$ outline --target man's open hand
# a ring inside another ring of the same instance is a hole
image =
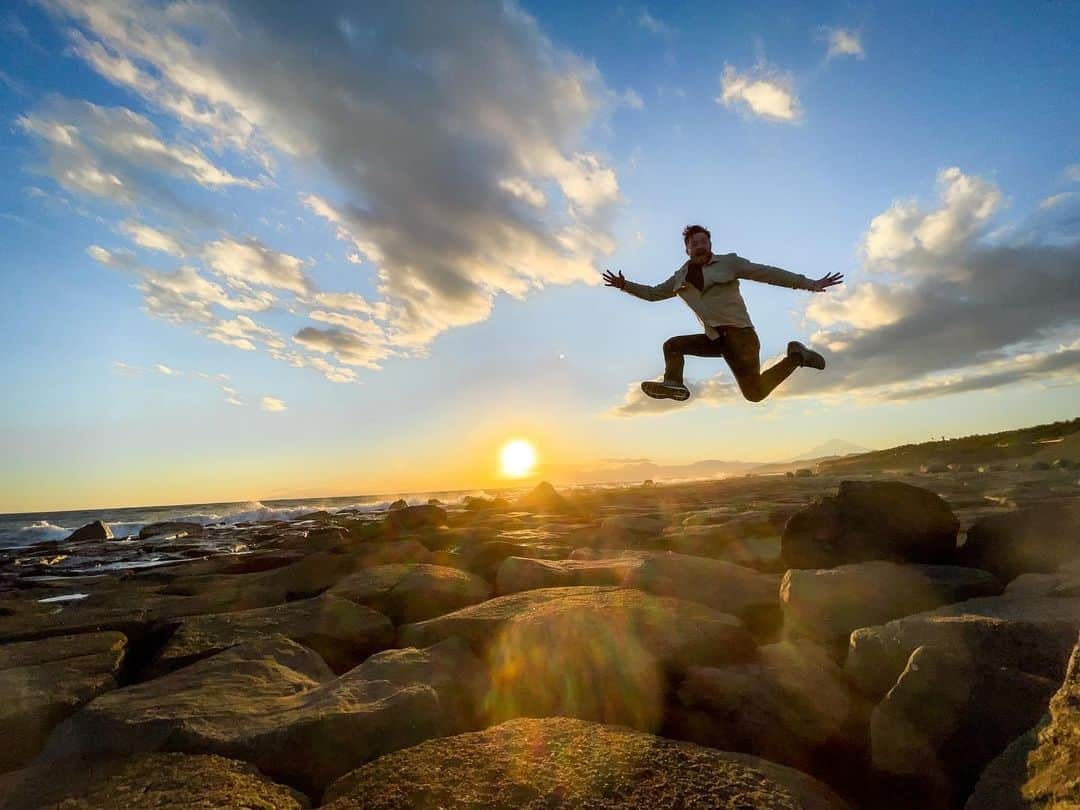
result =
[[[814,280],[812,290],[814,292],[823,292],[829,287],[843,282],[843,274],[836,273],[826,275],[820,279]]]
[[[603,278],[606,286],[611,286],[622,290],[625,286],[626,280],[621,271],[616,275],[609,270],[608,270],[603,273]]]

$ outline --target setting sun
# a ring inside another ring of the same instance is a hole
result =
[[[536,462],[536,452],[532,444],[525,440],[515,439],[504,445],[500,452],[500,458],[501,470],[504,475],[511,477],[523,477],[531,472]]]

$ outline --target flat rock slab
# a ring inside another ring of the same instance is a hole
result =
[[[117,632],[103,632],[71,637],[58,637],[12,644],[0,649],[0,772],[11,770],[28,762],[40,751],[53,727],[95,697],[114,688],[127,648],[127,637]]]
[[[519,557],[507,557],[499,567],[495,579],[496,592],[501,595],[542,588],[589,585],[600,586],[620,586],[626,582],[632,570],[640,565],[640,560],[627,557],[608,559],[576,560],[543,560]]]
[[[273,634],[280,634],[314,650],[321,655],[334,671],[341,672],[355,665],[371,654],[392,646],[394,639],[393,625],[387,617],[371,609],[330,595],[264,608],[184,618],[150,668],[153,674],[163,674],[207,657],[230,647]]]
[[[599,725],[569,718],[519,719],[483,731],[432,741],[386,756],[355,771],[330,786],[323,806],[329,810],[404,810],[408,808],[488,808],[495,810],[525,808],[640,808],[667,807],[808,809],[821,810],[847,807],[829,788],[806,775],[756,758],[731,754],[616,727]]]
[[[417,622],[448,613],[487,600],[491,594],[491,586],[487,581],[471,573],[451,567],[417,563],[403,563],[371,567],[347,576],[332,587],[327,593],[369,607],[386,615],[396,624]]]
[[[989,661],[1058,682],[1063,678],[1070,651],[1080,630],[1080,598],[1014,597],[1004,596],[978,598],[899,619],[877,626],[858,629],[852,633],[845,668],[862,691],[875,700],[885,695],[906,667],[911,654],[920,646],[939,646],[963,652],[973,659]]]
[[[853,630],[884,623],[897,618],[977,597],[998,594],[1002,586],[992,574],[979,570],[953,566],[910,565],[881,561],[872,561],[841,566],[829,569],[792,569],[785,574],[780,589],[780,598],[784,613],[785,633],[795,637],[806,637],[823,642],[846,641]]]
[[[670,596],[703,604],[725,613],[740,616],[752,629],[765,631],[779,625],[782,616],[779,600],[780,575],[762,573],[724,561],[669,552],[647,557],[631,573],[625,585],[656,595]]]
[[[1080,642],[1074,647],[1063,684],[1050,701],[1050,711],[1037,726],[1016,740],[985,769],[966,806],[966,810],[1036,810],[1080,807]]]
[[[487,718],[494,722],[520,716],[573,716],[653,730],[659,727],[669,677],[692,665],[746,660],[754,655],[755,645],[739,619],[699,604],[646,594],[637,590],[579,588],[540,589],[500,598],[447,616],[404,628],[402,642],[422,646],[457,634],[470,639],[486,656],[493,683],[484,706]]]
[[[251,764],[213,755],[191,755],[179,753],[154,753],[119,759],[109,759],[63,774],[50,774],[48,778],[26,778],[15,786],[5,807],[11,810],[165,810],[169,808],[246,808],[250,810],[304,810],[310,806],[306,796],[291,788],[270,781]]]
[[[315,652],[282,636],[273,636],[241,645],[157,679],[102,695],[57,727],[39,759],[42,767],[65,767],[63,763],[95,756],[165,751],[216,754],[253,763],[272,778],[316,792],[337,777],[375,757],[444,732],[438,696],[430,686],[367,680],[349,673],[337,679]]]

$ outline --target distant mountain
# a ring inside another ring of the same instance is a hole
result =
[[[790,459],[788,463],[807,460],[872,452],[870,449],[839,439],[831,439]]]

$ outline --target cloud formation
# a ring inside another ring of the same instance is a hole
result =
[[[721,76],[721,95],[715,100],[724,106],[741,110],[755,116],[774,122],[795,123],[801,119],[803,114],[791,80],[777,71],[762,65],[742,75],[732,65],[726,65]]]
[[[864,59],[865,54],[859,34],[848,29],[842,28],[828,29],[828,45],[827,58],[829,59],[840,56],[852,56],[859,59]]]
[[[355,292],[320,293],[313,267],[252,237],[218,234],[202,243],[167,239],[169,228],[132,224],[122,231],[140,248],[203,261],[206,270],[250,301],[255,287],[273,292],[280,308],[317,307],[330,326],[302,325],[293,340],[323,357],[278,348],[276,356],[292,365],[327,364],[336,378],[350,362],[370,368],[390,352],[419,355],[440,332],[486,319],[499,293],[522,297],[549,284],[597,283],[596,261],[614,249],[609,220],[620,193],[615,171],[588,144],[589,129],[622,102],[634,108],[640,99],[608,90],[594,65],[554,46],[524,11],[496,0],[397,4],[328,2],[302,7],[235,0],[162,6],[140,0],[42,0],[68,27],[71,50],[106,79],[129,90],[207,147],[169,141],[149,119],[129,110],[56,99],[20,123],[45,146],[51,175],[69,191],[133,206],[144,199],[170,202],[171,189],[160,177],[201,187],[257,191],[282,177],[325,177],[317,192],[297,187],[297,198],[330,226],[329,233],[349,244],[349,257],[373,278],[378,297],[369,301]],[[154,287],[151,312],[182,313],[182,320],[215,326],[207,335],[245,348],[250,336],[223,334],[217,321],[188,297],[182,302]],[[326,295],[357,295],[348,311],[364,318],[329,322]],[[239,163],[256,162],[242,177],[206,157],[223,150]]]

